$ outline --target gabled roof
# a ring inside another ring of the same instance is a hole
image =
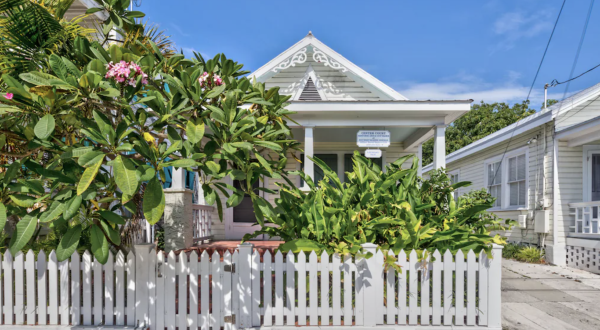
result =
[[[563,114],[573,109],[582,103],[593,97],[600,95],[600,83],[579,92],[561,101],[556,103],[549,107],[522,119],[517,122],[510,125],[447,155],[446,158],[446,164],[456,161],[477,152],[502,142],[509,140],[512,136],[516,136],[527,131],[544,124],[552,121],[558,116]],[[432,164],[423,167],[423,173],[432,170]]]
[[[312,51],[312,55],[316,62],[321,62],[334,69],[337,69],[347,74],[356,80],[365,84],[365,87],[370,87],[378,92],[383,96],[388,97],[393,100],[407,100],[407,98],[365,71],[320,41],[309,31],[308,35],[276,57],[249,75],[250,77],[254,77],[259,81],[264,82],[271,77],[276,74],[277,70],[283,70],[298,63],[304,63],[308,58],[307,52]]]

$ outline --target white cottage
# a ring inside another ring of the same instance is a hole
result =
[[[390,131],[390,144],[388,148],[382,148],[380,164],[385,165],[408,153],[419,154],[422,143],[435,136],[435,167],[445,167],[445,127],[470,109],[471,100],[409,100],[324,44],[310,32],[305,37],[254,72],[249,75],[266,84],[267,88],[279,86],[282,94],[293,95],[289,109],[297,112],[293,118],[300,126],[291,123],[294,137],[301,142],[304,153],[295,156],[306,159],[303,165],[292,159],[288,162],[289,170],[303,170],[312,177],[320,179],[322,174],[306,156],[315,156],[325,161],[344,182],[344,172],[351,169],[350,157],[354,150],[366,150],[357,146],[357,134],[359,130]],[[196,205],[194,235],[196,242],[209,235],[218,240],[240,240],[245,234],[257,230],[249,198],[238,206],[225,210],[223,223],[219,221],[216,212],[212,211],[212,220],[208,219],[212,207]],[[173,190],[184,188],[184,173],[174,173]],[[265,180],[264,184],[274,190],[278,189],[273,180]],[[271,201],[277,196],[267,196]],[[299,176],[296,184],[301,185]],[[168,205],[166,212],[170,213]]]
[[[597,84],[522,120],[446,156],[447,171],[455,181],[471,181],[474,185],[459,189],[459,195],[473,189],[487,188],[497,199],[492,211],[500,217],[517,220],[519,225],[511,231],[503,233],[511,241],[537,245],[545,248],[546,258],[549,262],[560,265],[566,265],[600,273],[600,234],[598,210],[600,197],[600,84]],[[425,173],[431,171],[435,166],[429,165],[424,168]]]

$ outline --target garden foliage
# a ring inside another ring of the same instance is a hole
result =
[[[102,9],[91,9],[88,14],[104,9],[109,18],[101,24],[102,34],[90,34],[78,29],[64,30],[77,24],[63,19],[66,2],[0,1],[4,21],[13,21],[3,33],[0,92],[0,230],[9,222],[12,231],[9,247],[13,253],[29,245],[43,227],[53,229],[60,239],[57,254],[60,261],[66,259],[76,250],[82,237],[89,237],[93,254],[103,264],[107,259],[109,249],[127,248],[127,232],[145,219],[152,225],[161,219],[165,206],[165,168],[173,167],[201,173],[204,195],[208,204],[215,204],[222,218],[223,207],[218,191],[227,197],[227,207],[237,206],[247,192],[259,206],[267,204],[252,188],[252,182],[262,177],[279,178],[287,160],[286,153],[297,146],[285,121],[290,112],[284,109],[289,96],[280,95],[277,87],[267,90],[264,84],[247,79],[241,65],[220,53],[207,61],[198,54],[190,59],[161,47],[144,34],[143,25],[134,22],[143,13],[126,11],[130,0],[98,1]],[[30,22],[35,28],[20,30],[11,27],[29,15],[23,11],[37,14]],[[225,176],[244,182],[239,189],[222,182]],[[123,35],[122,41],[113,40],[114,31]],[[35,62],[22,61],[31,53]],[[50,25],[54,30],[43,30]]]
[[[353,171],[347,173],[349,182],[342,183],[335,172],[316,157],[313,162],[323,170],[326,178],[316,185],[310,178],[299,172],[311,189],[306,193],[289,182],[281,185],[280,197],[275,200],[276,207],[266,207],[260,210],[266,221],[261,230],[246,236],[245,240],[264,234],[282,238],[286,243],[280,247],[283,251],[316,250],[355,254],[360,252],[362,243],[375,243],[385,250],[391,250],[397,253],[401,250],[416,250],[422,257],[424,249],[432,252],[436,249],[443,251],[448,249],[454,253],[460,250],[469,250],[491,252],[492,243],[504,244],[504,239],[497,235],[491,236],[491,230],[504,229],[511,225],[484,211],[492,206],[494,199],[480,194],[454,201],[451,193],[456,189],[471,184],[467,182],[451,184],[444,172],[434,172],[431,179],[422,181],[417,175],[417,158],[411,155],[403,157],[388,166],[385,171],[356,151],[353,158]],[[405,162],[413,162],[409,168],[402,167]]]

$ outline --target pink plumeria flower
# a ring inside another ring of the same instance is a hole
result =
[[[14,95],[13,93],[7,93],[6,92],[5,97],[7,100],[12,100]]]

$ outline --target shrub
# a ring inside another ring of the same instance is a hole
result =
[[[516,256],[517,260],[525,262],[534,263],[538,263],[542,262],[543,256],[543,251],[538,248],[534,246],[530,246],[524,248],[519,251],[518,252]]]
[[[285,251],[314,250],[326,250],[330,252],[359,254],[363,243],[375,243],[385,250],[392,250],[396,253],[402,249],[416,250],[420,256],[425,249],[456,252],[460,249],[466,251],[472,249],[476,252],[483,250],[489,254],[493,243],[504,244],[504,239],[499,236],[490,236],[490,228],[504,227],[501,221],[485,212],[493,204],[493,199],[474,195],[466,199],[453,200],[452,192],[459,187],[470,185],[466,182],[451,184],[445,174],[435,173],[431,179],[422,181],[417,177],[417,158],[411,155],[403,157],[388,166],[386,172],[356,151],[353,158],[353,171],[348,173],[348,182],[342,183],[335,172],[319,159],[314,159],[315,164],[323,170],[326,178],[317,185],[301,172],[289,173],[301,175],[310,188],[307,193],[297,189],[288,179],[288,184],[281,184],[280,197],[275,200],[275,208],[267,204],[256,209],[258,219],[265,218],[260,231],[245,236],[244,241],[263,234],[279,237],[286,242],[279,248]],[[411,168],[403,169],[401,165],[411,159]],[[266,226],[273,223],[277,226]]]
[[[141,12],[128,11],[128,0],[99,0],[92,12],[104,9],[111,15],[102,23],[103,37],[95,40],[95,34],[67,33],[62,15],[73,1],[52,1],[41,6],[30,0],[0,2],[3,36],[0,46],[0,194],[0,230],[7,224],[15,228],[8,246],[13,254],[27,246],[41,227],[56,228],[60,242],[57,247],[58,260],[65,260],[85,241],[101,264],[107,261],[109,249],[127,250],[127,232],[143,221],[153,224],[161,219],[165,206],[165,168],[181,168],[200,174],[207,204],[216,204],[221,220],[224,208],[218,194],[220,190],[227,198],[226,207],[237,206],[248,192],[258,205],[267,203],[251,187],[260,176],[279,178],[279,170],[285,168],[287,152],[299,143],[290,139],[291,133],[285,119],[291,113],[284,108],[290,96],[279,95],[279,88],[266,89],[264,84],[248,79],[242,65],[221,54],[206,60],[196,53],[192,59],[162,49],[134,19],[143,16]],[[124,36],[124,43],[108,43],[111,30]],[[222,180],[227,176],[243,183],[238,187],[225,184]],[[263,158],[261,153],[275,156]]]

